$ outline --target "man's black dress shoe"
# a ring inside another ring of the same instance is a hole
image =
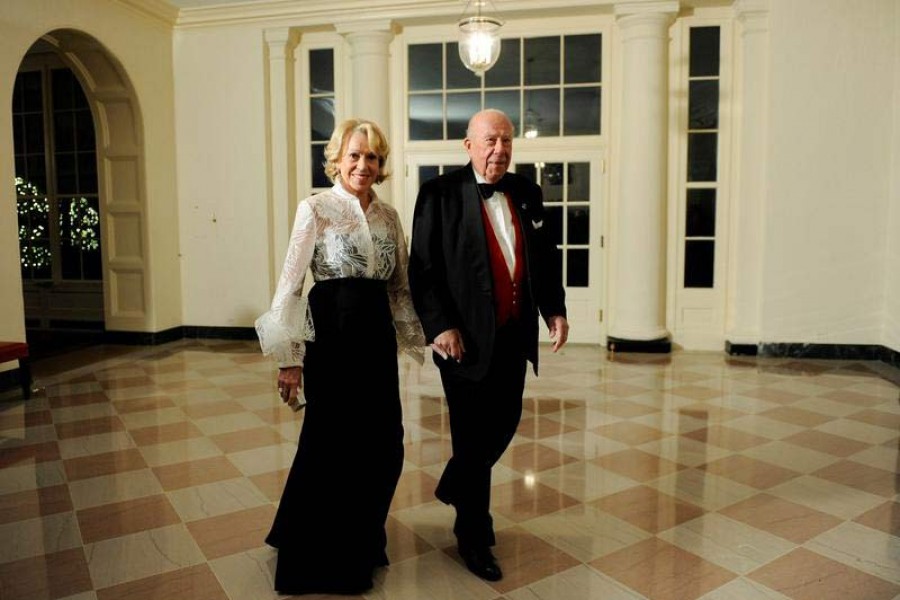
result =
[[[493,555],[489,547],[471,547],[460,546],[458,550],[461,557],[470,571],[479,577],[488,581],[498,581],[503,578],[502,572]]]

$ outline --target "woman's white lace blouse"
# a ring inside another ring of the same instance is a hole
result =
[[[284,265],[270,310],[257,319],[255,325],[263,353],[274,358],[281,367],[302,365],[306,341],[315,341],[315,330],[303,290],[306,273],[311,270],[314,281],[342,278],[366,278],[386,281],[399,351],[405,351],[423,363],[425,338],[412,304],[407,276],[408,254],[398,214],[394,208],[373,197],[365,214],[357,198],[336,184],[331,190],[309,197],[299,203]]]

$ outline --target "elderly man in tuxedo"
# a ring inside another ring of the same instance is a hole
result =
[[[487,580],[496,581],[503,576],[491,549],[495,542],[490,506],[491,470],[512,440],[520,419],[527,361],[538,371],[538,315],[547,323],[554,353],[566,343],[568,331],[559,257],[544,235],[542,194],[539,186],[521,176],[507,172],[511,162],[514,126],[502,111],[487,109],[472,116],[464,143],[471,162],[463,168],[423,183],[416,202],[408,273],[413,300],[440,371],[449,410],[453,453],[434,492],[439,500],[456,507],[455,531],[460,554],[470,571]]]

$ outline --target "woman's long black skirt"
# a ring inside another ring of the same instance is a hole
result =
[[[341,279],[317,282],[308,296],[317,338],[306,345],[303,384],[307,405],[298,448],[267,543],[279,549],[274,588],[281,593],[358,593],[371,587],[373,568],[387,564],[385,522],[403,463],[403,431],[398,379],[397,346],[385,282],[365,279]]]

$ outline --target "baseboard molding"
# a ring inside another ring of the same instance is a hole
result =
[[[190,339],[216,339],[239,340],[256,340],[257,336],[255,328],[251,327],[227,327],[205,326],[183,326],[183,337]]]
[[[609,336],[607,339],[607,351],[611,352],[634,353],[642,353],[665,354],[671,353],[671,341],[667,338],[662,338],[655,340],[628,340]]]
[[[729,341],[725,341],[725,352],[730,355],[735,356],[757,356],[759,353],[759,349],[758,345],[752,344],[745,344],[733,343]]]
[[[736,344],[726,341],[725,346],[726,353],[730,355],[744,355],[780,358],[797,358],[839,360],[867,360],[880,361],[900,369],[900,352],[882,345],[866,344],[824,344],[802,343],[784,343]]]
[[[157,332],[108,331],[104,331],[103,338],[104,343],[128,345],[158,345],[179,340],[184,338],[184,327],[181,326]]]
[[[106,331],[104,335],[104,342],[114,344],[143,345],[157,345],[184,339],[215,339],[238,340],[256,340],[256,334],[255,329],[251,327],[225,327],[203,326],[181,326],[157,332]]]

